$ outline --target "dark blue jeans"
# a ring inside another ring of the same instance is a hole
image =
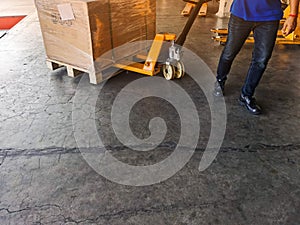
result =
[[[251,31],[253,31],[254,38],[255,42],[252,54],[252,60],[246,77],[245,82],[242,88],[242,94],[249,97],[253,97],[256,88],[265,70],[272,53],[276,39],[279,23],[279,21],[255,22],[250,21],[246,21],[238,17],[231,15],[228,26],[228,37],[226,43],[220,58],[218,67],[217,72],[217,79],[226,80],[232,65],[234,59],[241,49]]]

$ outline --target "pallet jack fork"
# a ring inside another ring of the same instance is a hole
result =
[[[194,7],[198,2],[198,0],[182,0],[187,3],[186,4],[184,8],[181,13],[182,16],[189,16],[191,14],[192,10]],[[205,17],[207,13],[208,4],[207,3],[203,3],[198,13],[199,16]]]
[[[162,54],[162,47],[165,41],[172,43],[168,49],[168,57],[164,61],[162,65],[162,71],[165,78],[169,80],[176,78],[180,78],[184,76],[184,66],[181,61],[182,55],[181,47],[182,47],[191,28],[199,12],[202,5],[211,0],[199,0],[195,6],[186,24],[178,38],[176,40],[176,35],[167,33],[161,34],[156,34],[153,42],[147,56],[137,55],[137,57],[144,60],[144,63],[135,62],[131,61],[121,61],[113,66],[125,70],[139,73],[145,75],[154,76],[160,72],[160,68],[157,64],[158,57]]]

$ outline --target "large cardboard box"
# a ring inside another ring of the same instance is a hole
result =
[[[100,70],[107,67],[110,64],[126,55],[130,55],[144,47],[141,43],[138,48],[131,49],[126,52],[114,52],[113,49],[126,43],[144,40],[150,40],[154,38],[156,30],[156,9],[155,0],[35,0],[46,51],[47,60],[53,63],[62,64],[89,73],[91,83],[99,83],[103,78]],[[95,60],[102,56],[106,56],[101,61],[101,65],[95,69]]]

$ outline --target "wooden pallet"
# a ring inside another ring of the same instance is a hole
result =
[[[68,76],[73,77],[75,77],[83,73],[87,73],[89,75],[90,83],[95,84],[97,84],[101,82],[102,80],[102,72],[95,73],[94,69],[89,70],[77,67],[77,66],[72,65],[61,62],[55,60],[49,59],[48,60],[47,58],[46,63],[49,69],[54,70],[55,70],[61,67],[66,67]]]
[[[100,71],[95,72],[97,69],[94,68],[90,70],[85,69],[81,68],[61,62],[57,61],[58,60],[47,59],[46,62],[48,68],[52,70],[52,71],[62,67],[66,67],[67,71],[67,75],[74,78],[75,77],[84,74],[82,73],[87,73],[89,76],[90,83],[95,84],[99,84],[99,83],[119,74],[124,70],[121,69],[115,66],[118,64],[109,64],[111,65],[104,67],[100,67],[103,69]],[[140,55],[139,55],[135,57],[142,57],[144,58],[146,56]],[[140,62],[141,58],[139,58]],[[97,62],[95,62],[96,66]]]

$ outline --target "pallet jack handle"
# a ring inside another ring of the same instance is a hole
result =
[[[180,45],[178,46],[183,46],[183,45],[190,30],[200,10],[202,5],[211,0],[199,0],[196,5],[192,11],[191,15],[190,15],[186,24],[178,38],[176,39],[175,44]],[[196,3],[193,1],[185,0],[183,1],[189,2]]]

